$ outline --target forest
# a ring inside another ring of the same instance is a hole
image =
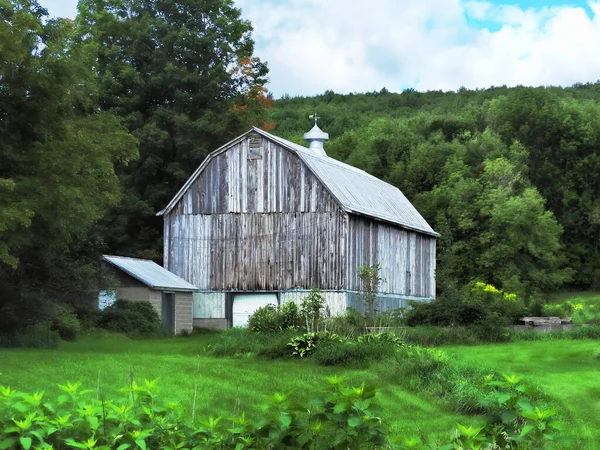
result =
[[[299,144],[311,125],[308,114],[319,113],[319,126],[331,136],[325,148],[329,156],[365,170],[400,188],[441,236],[438,242],[437,286],[439,296],[479,280],[528,299],[567,287],[585,289],[600,286],[600,83],[579,84],[569,87],[500,87],[452,92],[381,91],[343,95],[330,91],[314,97],[273,97],[268,91],[268,66],[255,55],[252,28],[231,1],[155,0],[80,0],[76,20],[53,18],[34,0],[0,0],[0,303],[3,326],[22,325],[25,317],[34,320],[51,300],[81,306],[95,297],[99,256],[107,253],[161,260],[162,219],[155,217],[210,152],[255,125]]]

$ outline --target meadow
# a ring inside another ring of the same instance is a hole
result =
[[[119,396],[118,390],[128,386],[132,378],[138,381],[157,379],[163,399],[177,401],[191,413],[194,394],[196,390],[196,414],[200,417],[232,417],[244,412],[252,420],[260,416],[259,406],[265,402],[265,396],[278,392],[292,392],[292,398],[303,403],[313,398],[313,391],[321,387],[326,376],[342,375],[347,385],[372,384],[379,389],[378,400],[394,435],[405,437],[418,437],[431,443],[448,441],[457,424],[478,425],[482,419],[475,415],[467,416],[455,413],[444,394],[406,377],[398,376],[390,361],[384,360],[349,366],[321,366],[313,359],[263,359],[243,350],[234,357],[215,357],[209,348],[224,339],[221,333],[205,332],[189,337],[137,340],[118,334],[100,330],[84,336],[73,342],[61,342],[57,349],[0,349],[0,385],[27,392],[43,391],[47,399],[59,394],[58,384],[81,381],[83,388],[101,392],[106,398]],[[566,424],[566,441],[550,448],[578,448],[584,450],[600,449],[600,377],[600,340],[550,340],[454,346],[446,346],[441,349],[456,363],[440,376],[454,375],[454,369],[471,368],[471,377],[493,372],[523,375],[528,384],[532,384],[543,392],[545,405],[560,410],[560,421]],[[456,375],[457,385],[465,389],[465,395],[470,395],[469,381],[464,373]],[[573,302],[598,303],[599,296],[570,297]]]
[[[594,450],[600,447],[600,341],[593,340],[583,341],[546,341],[447,347],[443,348],[447,353],[468,364],[523,375],[541,389],[555,406],[562,412],[564,419],[568,424],[567,431],[569,442],[565,447]]]
[[[462,416],[446,410],[433,400],[426,399],[395,384],[382,384],[376,371],[367,367],[359,368],[321,367],[308,360],[288,360],[282,361],[264,360],[253,357],[218,358],[207,355],[205,347],[215,340],[216,335],[208,334],[186,338],[174,338],[155,340],[134,340],[115,334],[97,332],[73,342],[62,342],[57,350],[16,349],[0,349],[0,384],[25,392],[43,391],[48,398],[59,394],[58,384],[81,381],[84,388],[95,390],[99,379],[101,389],[106,397],[117,394],[117,389],[128,386],[131,372],[136,380],[157,379],[161,395],[168,399],[179,401],[187,409],[191,410],[195,383],[198,378],[196,414],[200,417],[218,416],[231,417],[243,411],[251,419],[258,415],[258,406],[264,402],[265,396],[278,392],[293,392],[293,397],[300,401],[309,401],[312,397],[311,390],[321,387],[326,376],[342,375],[347,385],[358,385],[363,382],[375,385],[379,390],[378,399],[385,412],[384,419],[389,422],[394,434],[404,436],[426,436],[430,439],[447,441],[457,423],[473,423],[475,418]]]

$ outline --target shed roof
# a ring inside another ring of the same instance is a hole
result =
[[[103,260],[106,261],[129,275],[133,277],[152,289],[159,290],[166,290],[192,292],[199,290],[196,287],[161,266],[150,260],[117,256],[103,255]]]
[[[303,161],[328,190],[346,212],[365,216],[399,225],[405,228],[418,231],[429,235],[440,236],[431,227],[399,189],[371,175],[364,171],[324,155],[317,154],[308,148],[276,136],[257,128],[254,128],[212,153],[185,184],[164,210],[157,214],[161,215],[169,213],[212,158],[246,137],[250,132],[255,132],[293,152]]]

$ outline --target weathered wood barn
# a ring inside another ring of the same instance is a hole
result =
[[[164,267],[198,288],[199,292],[194,294],[194,325],[219,328],[246,324],[248,315],[258,307],[268,303],[300,302],[313,286],[324,291],[330,314],[341,314],[350,306],[360,308],[358,293],[361,287],[358,270],[361,265],[380,264],[381,283],[379,298],[383,310],[404,306],[407,299],[426,300],[435,296],[435,271],[436,233],[398,189],[363,171],[326,156],[322,143],[329,137],[316,126],[303,136],[310,146],[304,147],[254,128],[210,154],[163,211],[157,213],[164,216]]]

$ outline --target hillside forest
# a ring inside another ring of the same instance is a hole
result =
[[[437,284],[439,297],[478,280],[529,299],[566,287],[584,289],[600,286],[600,83],[579,84],[569,87],[500,87],[452,92],[387,91],[344,95],[329,91],[314,97],[272,97],[268,91],[268,65],[255,56],[251,25],[230,0],[80,0],[76,20],[51,18],[35,0],[0,0],[0,281],[0,308],[5,325],[38,316],[49,300],[81,305],[95,296],[99,255],[106,253],[162,260],[162,219],[156,216],[209,153],[254,125],[299,144],[311,125],[308,115],[318,111],[320,127],[331,135],[325,148],[329,156],[362,169],[400,188],[441,236],[438,242]]]

